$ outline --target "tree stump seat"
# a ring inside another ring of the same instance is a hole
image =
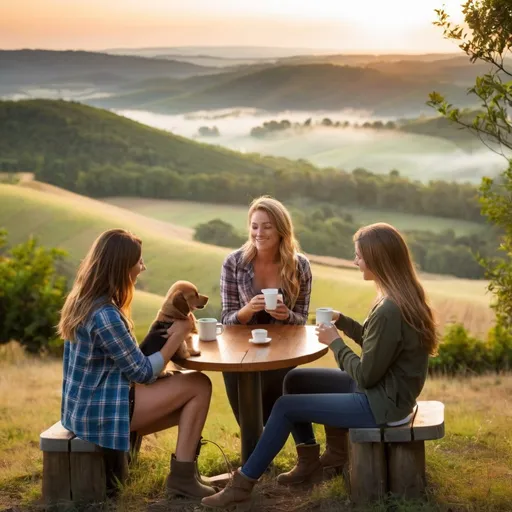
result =
[[[357,504],[362,504],[383,498],[390,493],[408,498],[420,498],[424,493],[426,484],[425,467],[425,441],[444,438],[444,404],[438,401],[419,401],[414,415],[410,422],[401,426],[381,428],[354,428],[349,430],[350,458],[350,472],[349,477],[350,499]]]
[[[42,497],[45,505],[53,505],[66,502],[81,503],[102,502],[109,496],[115,495],[119,484],[125,482],[128,472],[129,453],[121,451],[105,449],[77,437],[58,422],[40,434],[40,448],[43,453],[43,464]],[[139,442],[136,448],[141,447]]]

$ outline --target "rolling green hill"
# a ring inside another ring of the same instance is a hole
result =
[[[18,243],[24,240],[31,234],[36,234],[44,245],[62,247],[70,253],[68,272],[71,276],[93,241],[103,230],[115,227],[123,227],[137,233],[143,240],[144,256],[148,269],[140,278],[138,287],[144,291],[159,295],[165,294],[169,286],[177,279],[187,279],[192,281],[205,293],[210,296],[210,307],[203,313],[218,315],[220,306],[219,289],[219,279],[221,264],[228,250],[217,247],[180,239],[175,230],[165,231],[160,223],[155,224],[152,219],[91,199],[62,191],[61,195],[46,192],[13,185],[0,185],[0,225],[8,230],[10,243]],[[486,282],[424,276],[423,281],[439,313],[441,326],[450,321],[460,321],[477,334],[483,332],[492,324],[493,314],[489,307],[489,298],[485,292]],[[331,305],[362,321],[376,294],[372,284],[364,281],[356,270],[340,269],[313,264],[312,269],[314,278],[310,312],[314,313],[316,307]],[[152,320],[151,310],[158,301],[153,301],[145,307],[146,313],[137,313],[148,322]],[[147,325],[137,327],[143,332]]]
[[[207,173],[230,171],[251,174],[274,170],[263,158],[247,156],[232,151],[198,143],[136,122],[110,112],[73,102],[49,100],[28,100],[16,102],[0,102],[0,162],[18,161],[23,168],[23,154],[32,165],[39,159],[73,160],[78,168],[86,169],[92,165],[112,164],[118,166],[125,163],[142,164],[178,169],[182,172]]]
[[[378,175],[357,167],[352,173],[332,168],[319,169],[308,161],[241,153],[197,142],[152,128],[107,111],[72,102],[49,100],[0,101],[0,171],[34,171],[38,180],[94,197],[117,196],[134,196],[167,199],[181,199],[245,205],[254,197],[264,194],[272,195],[284,201],[296,198],[362,207],[478,221],[481,217],[474,184],[434,181],[425,184],[396,175]]]
[[[440,89],[440,83],[432,79],[412,80],[407,77],[382,73],[375,69],[324,64],[306,64],[289,66],[273,66],[251,72],[251,68],[243,75],[223,83],[197,91],[188,92],[168,99],[144,103],[144,108],[157,112],[182,112],[205,109],[233,107],[252,107],[275,111],[286,109],[303,110],[334,110],[346,108],[354,108],[372,110],[377,114],[403,115],[420,110],[427,100],[429,92]],[[461,105],[468,105],[468,97],[464,88],[449,84],[442,84],[442,90],[454,102]],[[107,98],[102,101],[102,105],[108,106],[111,100]],[[142,100],[139,94],[137,101]]]

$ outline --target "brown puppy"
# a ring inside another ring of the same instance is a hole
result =
[[[175,320],[191,317],[194,321],[194,328],[192,332],[197,332],[196,321],[193,311],[197,309],[202,309],[208,303],[209,297],[198,293],[197,287],[193,284],[187,281],[178,281],[171,286],[159,311],[146,336],[140,345],[140,349],[145,355],[149,355],[160,350],[168,339],[162,337]],[[198,355],[201,353],[195,349],[192,344],[192,334],[189,334],[179,347],[171,359],[173,361],[187,358],[192,355]]]

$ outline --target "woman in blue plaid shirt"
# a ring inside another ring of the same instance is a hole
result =
[[[277,200],[267,196],[262,196],[252,202],[248,212],[249,228],[249,239],[241,248],[228,255],[222,266],[220,286],[222,305],[221,320],[223,324],[288,324],[303,325],[307,323],[312,281],[312,276],[308,259],[299,252],[299,245],[295,237],[291,216],[285,206]],[[265,424],[270,415],[273,405],[283,392],[283,383],[286,375],[292,368],[262,372],[261,378],[263,418]],[[239,423],[238,388],[238,372],[224,372],[223,376],[229,401],[235,417]],[[267,288],[278,288],[283,296],[275,310],[266,310],[264,297],[261,290]]]
[[[201,498],[213,494],[215,489],[202,483],[195,465],[196,451],[208,411],[211,397],[211,382],[207,376],[198,372],[177,372],[166,378],[156,379],[193,326],[188,320],[175,321],[167,332],[168,338],[161,351],[146,357],[140,350],[134,337],[130,311],[137,276],[146,269],[142,257],[142,241],[123,229],[112,229],[100,235],[81,264],[73,287],[67,298],[61,314],[59,333],[64,340],[63,381],[61,419],[63,426],[74,433],[78,437],[109,450],[130,451],[130,431],[145,435],[178,425],[178,438],[175,453],[171,457],[166,486],[169,493]]]

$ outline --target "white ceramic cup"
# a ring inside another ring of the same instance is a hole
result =
[[[278,293],[278,289],[274,288],[270,288],[266,289],[262,289],[262,293],[264,294],[265,302],[265,309],[270,310],[275,310],[277,307]]]
[[[253,342],[258,343],[265,343],[267,339],[267,334],[268,334],[266,329],[255,329],[251,331],[252,337]]]
[[[212,341],[216,339],[217,335],[222,334],[224,330],[224,326],[216,321],[218,320],[214,318],[201,318],[197,320],[198,326],[199,339],[203,341]]]
[[[323,324],[330,325],[332,321],[333,312],[333,308],[324,307],[322,308],[317,308],[316,311],[316,324],[318,325]]]

